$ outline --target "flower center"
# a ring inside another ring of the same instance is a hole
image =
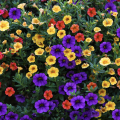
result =
[[[57,52],[58,52],[61,50],[59,49],[54,50]]]
[[[67,43],[71,42],[70,41],[70,39],[67,39]]]
[[[68,63],[69,66],[73,65],[71,64],[73,63]]]
[[[77,100],[76,99],[75,103],[79,103],[81,101]]]
[[[44,105],[45,104],[40,104],[40,107],[43,107]]]
[[[91,97],[88,99],[93,100],[93,97]]]
[[[72,87],[68,87],[68,90],[72,89]]]
[[[11,12],[14,14],[12,15],[16,15],[16,11]]]
[[[77,50],[75,50],[75,53],[79,53],[79,51]]]
[[[42,80],[41,76],[40,78],[39,76],[38,80]]]

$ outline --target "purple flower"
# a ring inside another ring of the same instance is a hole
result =
[[[118,109],[114,109],[116,110],[112,111],[112,118],[115,120],[120,120],[120,110]]]
[[[105,8],[106,10],[108,8],[107,12],[108,11],[110,14],[110,11],[115,12],[117,12],[116,6],[111,2],[108,3],[106,3]]]
[[[105,98],[103,99],[107,99],[111,100],[111,97],[107,95],[103,97]]]
[[[72,53],[73,51],[77,57],[81,57],[82,56],[81,51],[82,53],[82,48],[81,50],[80,46],[75,46],[70,49],[72,49]]]
[[[9,112],[5,117],[6,120],[17,120],[18,118],[18,114],[11,112]]]
[[[33,77],[33,82],[35,85],[41,87],[39,86],[43,86],[47,84],[47,76],[43,73],[38,73],[40,74],[35,74]]]
[[[90,112],[91,111],[91,107],[90,106],[86,106],[85,108],[80,111],[85,112],[83,111],[87,112]]]
[[[77,58],[80,59],[82,61],[86,61],[88,59],[86,59],[82,56]]]
[[[87,80],[87,74],[84,72],[80,72],[79,74],[82,80],[82,81]]]
[[[107,52],[111,51],[112,47],[110,42],[104,42],[100,44],[100,51],[102,52],[109,53]]]
[[[79,111],[72,111],[71,113],[70,111],[70,116],[71,120],[75,120],[76,115],[77,116],[77,120],[80,120],[80,116]]]
[[[85,112],[83,113],[82,114],[83,120],[90,120],[91,118],[91,113],[89,112]]]
[[[118,28],[116,32],[117,32],[117,35],[120,39],[120,28]]]
[[[91,113],[91,117],[98,117],[99,116],[99,112],[98,111],[92,110]]]
[[[64,66],[68,69],[73,69],[76,65],[75,61],[74,60],[72,61],[67,61],[66,65]]]
[[[74,72],[75,71],[70,70],[72,71],[69,71],[66,75],[67,78],[71,78],[73,76]]]
[[[57,45],[53,45],[51,50],[50,53],[57,58],[65,55],[64,54],[63,52],[65,49],[62,45],[58,44]]]
[[[5,120],[4,116],[1,116],[0,120]]]
[[[76,93],[76,84],[75,83],[67,82],[65,86],[64,87],[64,91],[65,91],[67,95],[71,95],[71,93],[69,93],[75,91]]]
[[[57,100],[52,100],[53,104],[54,102],[56,106],[54,107],[57,107],[59,103],[59,101]]]
[[[25,102],[25,97],[22,95],[15,95],[17,101],[22,103]]]
[[[19,119],[22,120],[31,120],[33,119],[28,116],[29,115],[24,115],[24,116]]]
[[[110,0],[110,2],[115,2],[117,0]]]
[[[5,115],[7,111],[7,105],[2,103],[1,101],[0,103],[0,116],[3,115]]]
[[[35,108],[36,108],[38,113],[40,113],[47,112],[49,109],[49,102],[46,100],[42,99],[35,102]]]
[[[64,89],[64,85],[60,85],[62,86],[59,86],[59,92],[58,90],[59,94],[65,95]]]
[[[49,110],[54,110],[54,109],[56,105],[57,104],[53,103],[53,101],[48,101],[49,103]]]
[[[75,74],[71,77],[71,79],[75,84],[82,83],[82,78],[79,73]]]
[[[77,97],[73,97],[71,100],[71,103],[74,109],[77,110],[80,108],[84,108],[85,106],[85,100],[83,96],[75,96]]]
[[[96,105],[98,102],[97,98],[99,97],[97,95],[92,93],[87,93],[89,94],[85,96],[85,100],[86,100],[88,105],[91,106],[92,105]]]
[[[65,66],[68,60],[67,57],[61,56],[58,60],[60,67],[61,67]]]
[[[32,118],[35,118],[36,117],[36,113],[33,113],[32,116]]]
[[[20,9],[18,9],[14,7],[15,8],[11,8],[9,11],[9,17],[15,20],[15,19],[19,19],[21,15],[21,13]]]
[[[63,46],[69,48],[74,46],[75,44],[75,37],[70,35],[67,35],[63,37],[63,41],[62,42]]]

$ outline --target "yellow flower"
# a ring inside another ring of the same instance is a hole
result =
[[[23,47],[21,43],[20,42],[16,42],[14,45],[14,49],[17,51]]]
[[[16,32],[19,36],[22,32],[22,30],[17,30]]]
[[[26,3],[22,3],[18,5],[17,8],[19,8],[23,10],[25,5],[26,5]]]
[[[35,55],[43,55],[44,51],[44,49],[39,48],[35,50]]]
[[[116,78],[115,77],[111,77],[109,80],[111,84],[111,85],[115,85],[117,82]]]
[[[0,67],[0,76],[3,72],[4,68],[2,67]]]
[[[115,74],[115,72],[113,68],[109,68],[109,70],[108,74],[113,75]]]
[[[48,69],[47,74],[48,72],[49,77],[57,77],[59,74],[59,69],[55,67],[50,67],[52,68]]]
[[[4,46],[7,42],[7,40],[4,40],[2,43]]]
[[[60,10],[61,12],[61,10],[60,6],[56,5],[54,5],[52,9],[53,12],[58,13]]]
[[[0,23],[0,31],[4,31],[8,29],[9,29],[9,22],[7,21],[2,20]]]
[[[113,20],[109,18],[106,18],[103,22],[103,24],[106,28],[108,26],[112,26],[113,22]]]
[[[51,55],[47,57],[46,60],[46,61],[48,65],[52,65],[56,63],[56,57]]]
[[[51,51],[51,47],[47,46],[45,49],[46,52],[50,52]]]
[[[39,42],[43,43],[45,39],[46,38],[41,37],[43,36],[39,34],[35,34],[36,44],[38,43],[39,45]]]
[[[70,0],[66,3],[71,4],[72,4],[72,2],[74,1]]]
[[[89,79],[95,80],[95,76],[91,74],[89,77]]]
[[[27,74],[26,72],[26,76],[29,80],[32,75],[31,71],[30,73],[29,71]]]
[[[108,57],[105,57],[101,58],[99,62],[101,64],[99,65],[106,66],[108,65],[111,64],[111,62],[109,58]]]
[[[101,98],[101,100],[97,102],[100,104],[101,104],[105,103],[105,99],[103,97],[99,97]]]
[[[95,31],[96,33],[101,31],[102,30],[98,27],[95,27],[94,29],[94,33]]]
[[[55,34],[55,28],[54,27],[50,27],[47,29],[47,33],[50,35]]]
[[[15,37],[14,33],[11,33],[10,36],[12,38],[14,38]]]
[[[64,54],[66,57],[68,53],[69,54],[72,50],[67,48],[67,49],[64,50]]]
[[[107,112],[107,111],[106,107],[100,107],[101,109],[102,114],[103,113]]]
[[[32,24],[39,24],[41,22],[37,19],[39,18],[33,18],[32,20]]]
[[[95,49],[93,48],[95,47],[90,45],[88,46],[90,51],[94,51]]]
[[[115,64],[118,66],[120,66],[120,58],[118,58],[115,60]]]
[[[106,90],[105,89],[101,89],[98,91],[99,95],[104,96],[106,95]]]
[[[102,113],[100,109],[95,109],[95,111],[99,112],[99,116],[98,117],[94,117],[96,118],[101,117]]]
[[[87,49],[85,50],[82,51],[82,52],[84,56],[91,56],[91,51]]]
[[[37,72],[38,68],[37,70],[37,65],[30,65],[29,70],[32,74],[33,73]]]
[[[114,102],[108,101],[105,105],[107,111],[112,110],[114,110],[116,105]]]
[[[36,8],[38,8],[36,4],[34,3],[32,6]]]
[[[28,38],[32,36],[31,35],[30,33],[26,33],[28,34],[26,35]]]
[[[89,43],[90,42],[93,40],[90,38],[86,38],[85,41]]]
[[[32,16],[32,11],[27,13],[29,14],[28,15]]]
[[[27,23],[25,22],[24,21],[22,25],[25,27],[27,26]]]
[[[86,68],[90,66],[89,65],[88,63],[84,63],[80,66],[84,69]]]
[[[57,32],[57,36],[61,39],[66,35],[66,31],[64,30],[60,30]]]
[[[72,52],[68,54],[67,54],[66,58],[67,57],[69,61],[73,61],[76,57],[74,52]]]
[[[10,53],[9,52],[9,50],[8,52],[6,47],[5,52],[1,52],[4,54]]]
[[[78,60],[75,60],[76,65],[78,65],[82,63],[80,59],[76,59]]]
[[[32,63],[35,62],[35,56],[31,55],[26,59],[30,62],[28,63]]]
[[[16,22],[16,23],[20,21],[17,19],[15,19],[14,22]]]
[[[65,24],[69,24],[72,20],[72,19],[70,15],[65,15],[67,16],[64,16],[63,20]]]
[[[11,53],[16,53],[17,50],[15,49],[11,49]]]
[[[120,41],[119,40],[119,38],[118,37],[114,37],[114,42]]]
[[[18,68],[18,72],[19,74],[22,69],[23,71],[23,68],[21,67],[16,67]]]
[[[118,12],[113,12],[112,16],[113,15],[115,17],[117,17]]]
[[[102,87],[105,88],[109,88],[110,84],[111,83],[107,81],[103,81],[102,83]]]
[[[34,37],[33,35],[32,39],[35,44],[36,42],[35,35]]]
[[[35,27],[31,24],[27,27],[31,30],[35,29],[33,28]]]

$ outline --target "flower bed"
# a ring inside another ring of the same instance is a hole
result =
[[[119,16],[120,0],[99,0],[101,1],[93,0],[84,0],[80,1],[76,0],[52,0],[48,1],[42,0],[41,1],[35,0],[19,1],[14,1],[12,5],[9,1],[4,1],[1,3],[0,14],[0,97],[0,120],[65,120],[69,119],[74,120],[104,120],[109,119],[120,120],[120,98],[119,94],[120,84],[120,53],[119,48],[120,44],[119,39],[120,37]]]

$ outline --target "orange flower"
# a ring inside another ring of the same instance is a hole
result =
[[[117,86],[120,90],[120,79],[117,83]]]
[[[77,32],[78,30],[79,32],[79,25],[77,24],[73,24],[70,28],[70,29],[72,32],[73,33]]]
[[[72,104],[67,100],[65,100],[62,104],[63,108],[69,110]]]
[[[9,96],[10,97],[15,93],[14,89],[11,87],[7,87],[5,91],[5,94]]]
[[[50,90],[46,90],[44,93],[44,96],[47,100],[51,100],[49,99],[53,97],[52,91]]]
[[[98,86],[96,85],[98,84],[91,82],[87,85],[87,87],[90,92],[90,88],[92,85],[93,89]]]
[[[7,63],[6,65],[4,61],[1,65],[1,67],[5,68],[3,69],[7,68],[6,71],[8,71],[8,69],[9,65]]]
[[[83,34],[82,33],[78,33],[75,35],[75,40],[76,38],[77,42],[84,41],[84,39],[85,39]]]
[[[11,62],[10,65],[10,69],[13,71],[17,69],[17,67],[15,62]]]

